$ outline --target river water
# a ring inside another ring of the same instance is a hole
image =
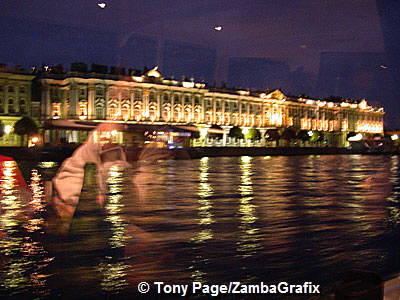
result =
[[[137,283],[144,281],[149,282],[152,290],[154,280],[172,284],[190,284],[195,281],[211,284],[227,284],[238,281],[244,284],[274,284],[284,281],[294,285],[308,281],[320,285],[321,296],[300,295],[297,299],[323,299],[333,292],[336,283],[347,270],[356,269],[371,271],[386,279],[400,271],[400,195],[399,158],[395,156],[338,155],[334,156],[254,157],[227,157],[166,161],[125,171],[112,167],[108,181],[108,190],[103,210],[96,203],[96,189],[95,170],[88,168],[79,204],[67,235],[46,231],[49,216],[43,191],[43,180],[51,177],[52,162],[41,163],[41,167],[23,162],[18,163],[28,181],[32,195],[19,191],[16,182],[6,177],[15,174],[13,166],[8,165],[0,182],[2,190],[0,224],[3,236],[0,245],[0,295],[41,299],[89,297],[101,298],[116,295],[130,297],[137,296]],[[29,207],[31,214],[29,219],[20,218],[20,212]],[[286,294],[278,299],[292,298]]]

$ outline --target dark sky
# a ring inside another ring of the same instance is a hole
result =
[[[382,53],[382,64],[388,67],[387,73],[394,74],[391,64],[397,64],[396,60],[386,59],[387,52],[394,58],[396,50],[392,50],[396,43],[389,43],[392,30],[394,38],[400,28],[396,28],[396,8],[386,9],[393,0],[378,0],[379,11],[376,0],[198,0],[173,1],[165,0],[144,1],[138,0],[104,0],[106,7],[102,10],[97,4],[101,1],[83,0],[29,0],[1,0],[0,5],[0,62],[12,64],[33,65],[62,63],[67,66],[70,62],[81,61],[140,68],[144,66],[160,65],[161,72],[167,74],[176,73],[200,76],[209,81],[223,82],[236,76],[229,68],[231,58],[259,58],[264,62],[268,60],[285,64],[288,74],[278,80],[283,90],[293,94],[299,93],[301,89],[318,97],[326,97],[332,90],[343,92],[345,97],[358,97],[362,91],[347,93],[335,87],[322,91],[320,81],[335,81],[329,78],[329,68],[325,75],[320,73],[321,59],[324,53],[361,53],[354,63],[359,65],[349,69],[366,83],[359,86],[377,85],[376,80],[390,83],[389,92],[383,93],[384,99],[379,99],[378,87],[372,92],[368,92],[364,97],[373,96],[372,100],[396,111],[390,111],[388,121],[393,126],[400,127],[397,116],[400,112],[395,95],[399,94],[395,86],[396,79],[382,80],[379,65],[370,65],[364,72],[360,64],[365,53],[375,53],[377,58]],[[221,31],[214,30],[214,26],[223,26]],[[343,76],[335,74],[336,83],[341,82],[337,78]],[[240,72],[246,72],[245,63]],[[332,60],[342,56],[333,55]]]

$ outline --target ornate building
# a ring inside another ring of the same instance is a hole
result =
[[[142,75],[131,76],[72,72],[64,74],[41,73],[36,79],[40,90],[41,114],[42,121],[63,119],[90,122],[101,122],[105,120],[131,124],[144,124],[163,125],[163,124],[196,126],[200,132],[200,137],[193,142],[193,146],[206,146],[210,145],[233,146],[241,145],[237,139],[229,138],[229,130],[234,126],[240,126],[245,133],[251,128],[258,129],[262,137],[260,141],[251,141],[245,145],[262,146],[266,144],[264,137],[269,129],[276,129],[280,132],[289,127],[296,133],[303,130],[323,132],[325,144],[342,147],[346,145],[348,132],[360,133],[365,136],[383,133],[383,109],[369,106],[366,100],[355,102],[342,101],[338,102],[292,97],[287,96],[279,90],[261,92],[208,88],[202,83],[197,83],[192,80],[180,81],[164,78],[158,70],[155,68]],[[217,140],[206,138],[207,129],[212,125],[218,125],[224,132],[222,138]],[[58,132],[66,141],[81,142],[80,134],[70,130]],[[52,140],[52,134],[49,130],[45,137],[46,141]]]
[[[38,118],[39,114],[38,107],[32,104],[31,100],[32,98],[32,81],[35,77],[34,75],[16,71],[12,72],[7,70],[3,67],[0,73],[0,120],[3,126],[4,134],[0,139],[0,146],[21,146],[21,137],[13,133],[14,124],[24,115],[32,116],[36,112]]]
[[[0,73],[0,118],[5,134],[0,139],[0,146],[20,146],[21,138],[13,133],[14,123],[24,115],[31,116],[44,122],[59,120],[75,120],[95,124],[106,120],[121,123],[161,126],[166,124],[173,125],[188,125],[201,131],[199,138],[192,140],[192,146],[264,146],[268,143],[265,138],[268,134],[268,130],[275,129],[282,134],[287,127],[296,133],[302,131],[323,133],[325,145],[344,147],[348,145],[347,134],[360,133],[366,140],[374,135],[383,133],[383,109],[369,106],[365,99],[357,102],[343,101],[328,101],[287,96],[279,90],[259,92],[210,88],[193,80],[180,81],[164,78],[156,68],[141,74],[131,76],[81,72],[55,73],[46,68],[40,73],[32,74],[20,70],[12,71],[1,68]],[[81,142],[85,140],[88,132],[75,130],[78,128],[60,128],[56,130],[45,130],[44,142],[57,142],[62,138],[67,142]],[[261,134],[261,140],[253,140],[232,138],[229,133],[233,126],[239,126],[245,135],[251,128],[256,128]],[[220,128],[224,134],[218,139],[208,137],[207,132],[211,126]]]

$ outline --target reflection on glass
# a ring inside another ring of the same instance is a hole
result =
[[[241,195],[239,209],[240,223],[239,227],[241,231],[237,245],[237,251],[239,252],[239,256],[243,257],[249,257],[254,255],[261,247],[258,236],[259,230],[254,224],[257,220],[255,213],[256,206],[252,204],[253,196],[253,185],[251,177],[252,173],[252,158],[244,155],[241,159],[240,169],[241,171],[241,182],[239,187],[239,191]]]

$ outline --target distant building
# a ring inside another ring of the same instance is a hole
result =
[[[55,126],[59,120],[74,120],[86,124],[95,124],[106,121],[135,125],[185,125],[198,128],[202,135],[193,141],[193,146],[237,146],[242,144],[228,135],[232,126],[240,126],[245,133],[251,128],[256,128],[261,134],[261,141],[249,141],[244,145],[264,146],[268,143],[264,138],[270,129],[276,129],[281,133],[287,128],[291,128],[294,132],[307,131],[311,134],[318,131],[324,135],[325,145],[346,147],[348,133],[355,132],[368,136],[378,133],[383,133],[383,109],[372,107],[364,100],[356,102],[343,101],[333,102],[295,97],[289,97],[279,90],[273,90],[266,92],[253,92],[242,90],[229,90],[225,88],[207,88],[205,84],[191,80],[181,81],[165,78],[155,67],[143,74],[137,74],[130,76],[72,72],[61,75],[44,72],[38,75],[35,81],[40,92],[41,112],[41,120],[46,123],[55,125],[46,130],[45,141],[55,143],[61,138],[68,142],[82,142],[87,138],[87,133]],[[217,126],[224,131],[222,138],[217,140],[209,139],[206,134],[211,125]]]
[[[37,103],[32,103],[32,81],[35,76],[31,74],[25,74],[22,72],[13,71],[15,72],[8,71],[5,67],[0,72],[0,120],[3,126],[5,133],[0,139],[0,146],[21,146],[21,137],[13,133],[14,124],[23,116],[26,115],[31,116],[36,114],[36,117],[39,117],[39,108]]]

